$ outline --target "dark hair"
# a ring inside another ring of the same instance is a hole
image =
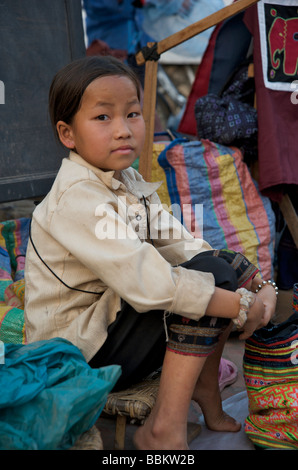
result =
[[[136,86],[138,98],[140,99],[140,83],[138,77],[132,69],[116,58],[108,56],[89,56],[74,61],[64,67],[54,76],[49,93],[49,113],[54,131],[57,137],[56,125],[59,120],[61,120],[68,124],[71,124],[73,117],[80,108],[83,94],[90,83],[94,80],[101,77],[113,75],[120,76],[125,76],[131,79]]]

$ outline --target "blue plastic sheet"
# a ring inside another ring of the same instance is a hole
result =
[[[115,365],[93,370],[86,362],[78,348],[66,340],[59,338],[46,341],[41,341],[25,345],[5,344],[4,364],[0,364],[0,450],[41,450],[66,449],[72,446],[80,435],[89,429],[97,420],[105,404],[108,394],[114,386],[121,373],[121,366]]]
[[[223,0],[188,0],[187,2],[183,0],[147,0],[142,10],[143,16],[143,21],[142,25],[143,31],[152,37],[154,41],[160,41],[184,29],[223,8],[225,4]],[[199,63],[204,53],[214,27],[206,30],[162,54],[161,59],[161,63],[179,64],[184,63],[196,64]]]

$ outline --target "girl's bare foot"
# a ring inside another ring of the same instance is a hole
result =
[[[221,432],[238,432],[241,428],[241,423],[237,422],[234,418],[225,413],[222,408],[222,403],[219,388],[213,391],[197,386],[195,392],[192,399],[198,403],[203,413],[206,425],[210,430]]]
[[[167,426],[164,420],[163,424],[158,421],[158,425],[154,420],[154,411],[149,416],[145,423],[136,430],[133,440],[136,449],[141,450],[189,450],[186,440],[186,426],[181,426],[181,432],[178,432],[177,426]]]

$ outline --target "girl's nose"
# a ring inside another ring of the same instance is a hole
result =
[[[128,122],[124,119],[119,119],[115,124],[115,134],[116,138],[127,138],[131,136],[132,134],[132,132]]]

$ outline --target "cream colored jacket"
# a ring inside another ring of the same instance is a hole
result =
[[[32,219],[32,240],[39,254],[60,280],[43,264],[29,240],[27,252],[25,271],[25,313],[27,338],[29,342],[59,337],[66,338],[78,347],[88,362],[100,348],[106,339],[108,325],[115,320],[122,298],[140,313],[155,309],[160,309],[195,319],[202,317],[214,291],[214,278],[212,274],[188,270],[177,265],[191,258],[196,254],[211,248],[205,241],[193,238],[169,212],[163,208],[155,191],[160,184],[144,182],[139,174],[131,168],[121,172],[121,181],[114,178],[114,171],[104,172],[88,164],[73,151],[63,162],[50,192],[34,211]],[[153,244],[147,237],[147,224],[150,220],[150,234]],[[64,284],[90,293],[69,289]],[[146,197],[147,211],[142,197]]]

